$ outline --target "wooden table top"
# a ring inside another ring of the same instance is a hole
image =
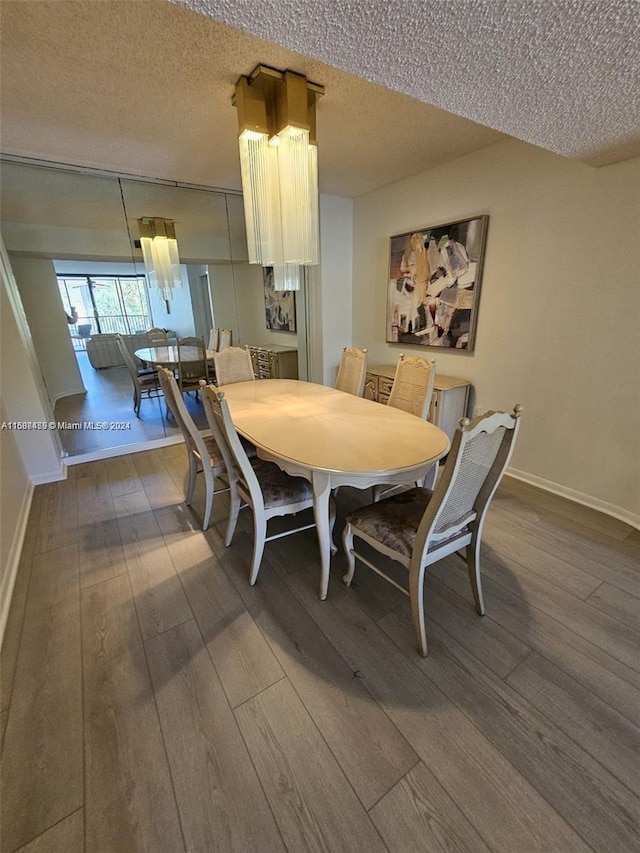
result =
[[[449,449],[449,437],[437,427],[408,413],[318,384],[297,380],[270,379],[235,383],[221,387],[237,429],[257,446],[284,460],[290,460],[314,471],[341,472],[355,475],[388,474],[426,465],[442,457]]]
[[[180,359],[178,358],[178,346],[164,346],[162,347],[151,347],[135,350],[136,357],[145,362],[152,364],[157,364],[165,366],[177,366],[180,360],[183,362],[193,362],[201,360],[201,352],[198,347],[192,346],[184,346],[180,347]],[[213,361],[214,352],[210,350],[206,350],[207,361]]]

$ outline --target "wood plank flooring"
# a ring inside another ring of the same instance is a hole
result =
[[[65,427],[59,430],[62,445],[69,455],[74,456],[96,451],[136,444],[178,435],[180,431],[172,419],[167,419],[165,401],[161,396],[143,397],[140,410],[140,417],[136,417],[133,407],[133,385],[125,366],[96,369],[91,366],[85,351],[76,351],[76,357],[86,393],[63,397],[56,402],[54,409],[56,421],[63,424],[114,423],[119,427],[106,429]],[[184,401],[199,429],[208,429],[203,406],[190,394],[184,394]]]
[[[233,545],[225,549],[226,494],[216,499],[209,531],[199,529],[205,500],[201,482],[191,509],[183,504],[187,464],[183,445],[70,467],[67,481],[36,487],[2,653],[2,756],[0,848],[4,853],[297,853],[301,851],[417,853],[631,853],[640,847],[640,535],[621,523],[507,478],[488,515],[483,553],[486,618],[476,616],[465,567],[453,556],[431,568],[425,587],[429,656],[422,660],[415,651],[408,601],[360,564],[351,590],[340,584],[346,561],[340,552],[333,560],[329,597],[322,603],[317,596],[319,562],[314,530],[268,543],[257,586],[247,585],[252,535],[250,511],[243,509]],[[336,542],[348,510],[369,499],[369,493],[339,490]]]

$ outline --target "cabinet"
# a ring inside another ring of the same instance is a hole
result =
[[[248,346],[251,356],[255,379],[298,379],[298,361],[296,348],[277,345],[265,345],[263,346]]]
[[[451,440],[458,425],[459,419],[467,415],[471,383],[465,379],[436,374],[434,385],[434,390],[429,412],[428,420],[445,431]],[[378,365],[369,367],[366,376],[363,397],[385,404],[388,402],[396,369],[395,365]]]

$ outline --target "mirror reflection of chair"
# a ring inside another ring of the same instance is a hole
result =
[[[116,335],[116,342],[122,359],[128,371],[133,383],[134,393],[133,397],[136,416],[140,417],[140,408],[143,396],[145,393],[147,397],[158,396],[161,392],[158,382],[158,375],[156,369],[144,368],[138,368],[134,358],[123,341],[120,335]]]
[[[422,657],[427,655],[424,606],[424,574],[428,566],[465,547],[465,556],[457,555],[466,561],[477,612],[483,616],[485,612],[481,583],[480,551],[483,527],[487,510],[511,457],[519,428],[522,406],[516,405],[512,413],[490,412],[469,422],[466,418],[461,419],[441,476],[434,491],[422,488],[414,488],[354,511],[348,516],[343,538],[349,565],[344,581],[348,587],[353,580],[356,558],[410,597],[418,648]],[[381,554],[401,564],[408,572],[408,591],[354,549],[354,537],[359,538]]]
[[[352,347],[344,347],[343,350],[335,384],[336,389],[358,396],[362,396],[365,382],[367,359],[367,349],[362,350]]]
[[[205,506],[202,529],[206,530],[209,525],[215,495],[229,491],[229,487],[225,486],[216,490],[214,481],[226,471],[225,461],[215,440],[212,436],[205,437],[200,433],[185,406],[183,398],[173,374],[167,368],[159,367],[158,372],[160,384],[164,393],[167,405],[184,437],[188,456],[189,466],[188,482],[185,502],[188,507],[192,504],[195,491],[197,474],[203,473],[206,491]]]
[[[216,382],[219,387],[228,384],[245,381],[255,380],[255,376],[250,352],[248,349],[239,347],[228,347],[221,352],[214,354],[214,361]]]
[[[387,405],[409,412],[423,419],[427,418],[433,392],[435,377],[435,360],[429,361],[417,356],[407,357],[400,353],[392,388]]]
[[[232,345],[232,330],[228,329],[219,329],[219,335],[218,344],[215,350],[219,352],[224,350]]]
[[[209,367],[203,337],[185,337],[178,340],[178,372],[177,381],[181,392],[186,393],[195,391],[197,397],[200,389],[200,382],[204,381],[207,385],[210,380]],[[197,358],[193,359],[185,358],[185,351],[186,347],[198,349]]]
[[[218,346],[219,336],[220,331],[216,326],[210,329],[208,345],[208,350],[215,352],[218,350]]]
[[[167,332],[163,328],[154,327],[146,332],[147,342],[149,347],[160,347],[169,345],[169,340]]]
[[[278,516],[295,514],[313,506],[313,495],[311,484],[303,478],[288,475],[274,463],[256,458],[248,458],[232,421],[230,411],[223,392],[218,392],[214,386],[207,386],[203,391],[205,410],[210,427],[225,459],[231,488],[230,494],[231,500],[230,517],[225,544],[230,546],[242,500],[252,509],[254,525],[254,547],[248,583],[254,585],[257,578],[265,545],[268,541],[315,527],[315,523],[303,525],[293,529],[267,536],[267,523],[269,519]],[[335,520],[335,509],[332,501],[330,507],[330,525],[332,531]]]

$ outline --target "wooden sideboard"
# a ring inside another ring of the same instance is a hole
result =
[[[459,419],[467,415],[471,383],[465,379],[436,374],[434,385],[434,391],[429,411],[428,420],[443,430],[451,439],[458,425]],[[385,404],[388,402],[396,369],[396,365],[375,365],[368,368],[365,381],[363,397]]]
[[[251,356],[254,372],[256,379],[298,379],[298,356],[296,348],[279,345],[248,346]]]

